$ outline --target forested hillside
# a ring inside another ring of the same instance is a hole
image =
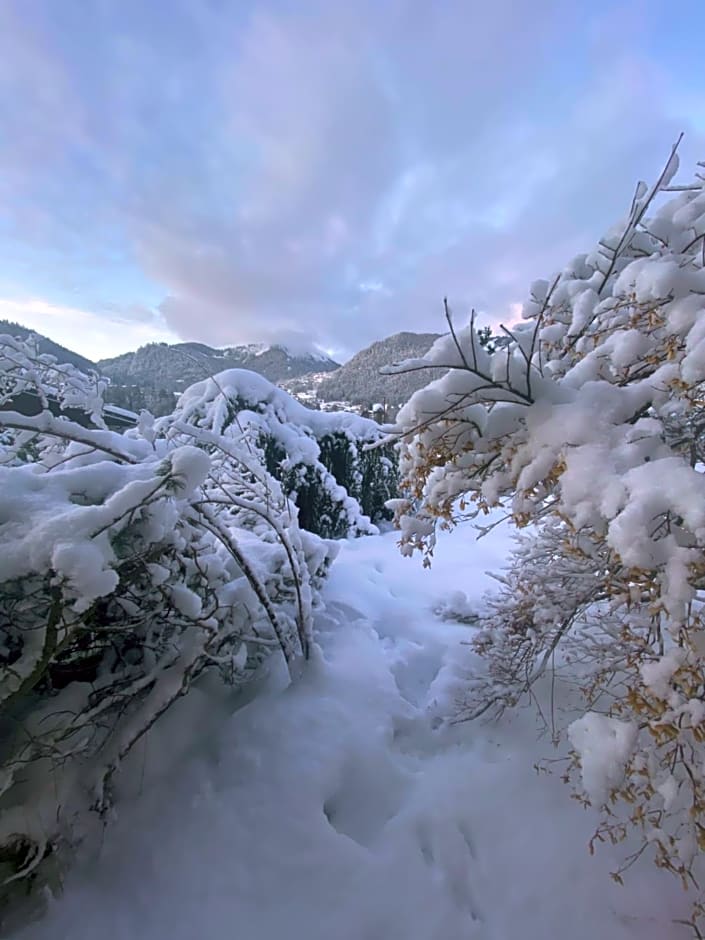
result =
[[[98,364],[100,372],[112,379],[106,400],[134,411],[146,408],[156,415],[167,414],[173,409],[176,395],[192,384],[226,369],[243,368],[257,372],[275,384],[313,372],[323,372],[337,369],[339,364],[320,353],[293,353],[283,346],[251,345],[236,346],[217,349],[198,343],[158,344],[154,343],[112,359],[101,360]]]
[[[443,374],[442,369],[418,374],[384,375],[380,371],[385,367],[403,360],[422,357],[441,334],[401,332],[374,343],[359,352],[328,378],[323,379],[318,388],[318,397],[324,401],[339,401],[369,407],[376,403],[385,404],[394,409],[407,400],[413,392],[425,386],[429,380]]]

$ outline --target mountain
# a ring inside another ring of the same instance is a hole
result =
[[[166,384],[184,387],[220,371],[231,368],[242,368],[257,372],[273,383],[312,372],[332,371],[339,368],[339,364],[322,354],[312,353],[297,354],[280,345],[251,344],[217,349],[195,341],[170,345],[163,343],[152,343],[137,350],[114,358],[101,360],[98,364],[101,372],[120,384]]]
[[[321,353],[296,353],[281,345],[249,344],[218,349],[199,343],[190,342],[174,344],[155,343],[144,346],[136,351],[100,361],[97,368],[111,379],[112,385],[108,396],[111,401],[134,410],[144,407],[161,414],[172,409],[175,395],[194,383],[226,369],[236,368],[254,371],[276,384],[314,372],[319,373],[339,369],[339,364]]]
[[[98,370],[95,363],[40,334],[35,333],[38,339],[38,349],[40,353],[54,355],[59,363],[69,363],[83,371]],[[25,339],[35,331],[11,321],[0,319],[0,334],[6,334],[16,338]]]
[[[406,401],[413,393],[444,373],[443,369],[432,369],[397,375],[380,375],[380,368],[402,360],[423,356],[441,334],[401,332],[373,344],[359,352],[344,365],[329,376],[324,377],[317,389],[318,398],[323,401],[338,401],[365,406],[381,403],[389,406],[393,409]]]
[[[442,374],[444,370],[435,369],[390,376],[380,375],[380,368],[402,360],[423,356],[441,334],[401,332],[374,343],[358,353],[343,366],[323,354],[290,350],[283,345],[249,344],[218,349],[198,342],[148,344],[135,351],[94,363],[44,336],[39,337],[39,351],[53,354],[59,361],[72,363],[82,370],[96,370],[111,379],[105,402],[136,412],[145,407],[157,416],[172,412],[178,394],[190,385],[214,374],[232,368],[246,369],[259,373],[273,383],[281,386],[310,407],[316,408],[334,402],[367,410],[377,403],[385,405],[384,416],[391,419],[399,405],[406,401],[414,392]],[[0,332],[24,338],[32,331],[16,323],[0,319]]]

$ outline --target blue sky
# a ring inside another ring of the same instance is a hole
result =
[[[195,339],[215,345],[274,340],[321,347],[343,358],[373,340],[400,330],[441,329],[442,297],[448,295],[460,320],[473,304],[494,321],[512,320],[533,279],[548,276],[621,217],[638,178],[653,179],[681,129],[687,134],[681,153],[685,176],[705,154],[705,70],[702,65],[705,13],[702,4],[639,2],[585,4],[520,0],[422,2],[418,0],[267,0],[1,0],[0,25],[0,316],[21,321],[92,357],[110,356],[152,340]]]

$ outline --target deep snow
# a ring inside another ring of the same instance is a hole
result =
[[[547,737],[538,740],[534,709],[522,709],[495,724],[439,725],[471,659],[466,643],[473,627],[455,623],[438,613],[460,587],[468,598],[453,598],[461,609],[478,603],[489,583],[483,571],[501,568],[509,536],[499,528],[477,544],[469,527],[441,539],[431,571],[423,570],[419,560],[399,557],[394,533],[346,542],[325,590],[327,610],[318,617],[320,656],[300,683],[286,689],[284,673],[274,670],[255,699],[238,709],[199,693],[179,705],[133,761],[142,763],[138,798],[123,797],[119,818],[106,831],[100,856],[76,867],[45,918],[21,933],[28,940],[189,940],[240,937],[247,940],[564,940],[664,940],[690,935],[671,921],[687,914],[687,900],[678,886],[644,859],[630,870],[621,889],[607,875],[622,856],[622,847],[586,851],[595,818],[571,799],[559,776],[536,775],[533,762],[554,752]]]

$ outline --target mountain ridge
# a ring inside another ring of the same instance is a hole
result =
[[[204,367],[209,360],[213,360],[221,372],[223,368],[248,368],[257,363],[258,368],[253,368],[271,381],[275,381],[314,371],[328,371],[339,368],[340,364],[325,355],[317,353],[292,353],[285,345],[273,344],[248,344],[219,347],[213,347],[197,342],[183,342],[174,344],[152,343],[141,346],[137,350],[106,359],[99,360],[97,364],[102,373],[112,378],[127,377],[140,374],[147,364],[157,359],[166,371],[167,375],[179,380],[186,380],[184,369],[191,371],[186,365],[189,359],[199,361],[200,365],[194,364],[198,373],[192,380],[197,381],[204,377]]]
[[[36,335],[38,342],[38,349],[41,354],[49,354],[55,356],[58,362],[71,364],[83,371],[97,370],[97,364],[85,357],[39,333],[14,321],[0,319],[0,334],[5,334],[24,340],[31,335]]]
[[[92,369],[111,379],[105,402],[137,412],[145,407],[157,416],[171,411],[179,394],[191,384],[228,369],[248,369],[285,388],[310,407],[329,409],[331,402],[366,410],[378,403],[385,405],[385,413],[392,413],[417,390],[442,374],[445,370],[434,369],[406,374],[380,375],[380,369],[394,362],[423,356],[441,334],[402,331],[375,342],[359,351],[342,366],[330,357],[318,352],[295,352],[283,344],[252,343],[216,348],[200,342],[148,343],[131,352],[93,362],[38,333],[39,349],[85,370]],[[25,338],[34,331],[10,321],[0,320],[0,331]]]

